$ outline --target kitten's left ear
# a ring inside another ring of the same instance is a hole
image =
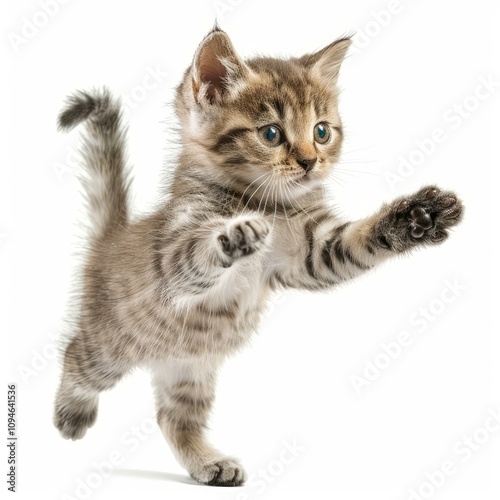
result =
[[[195,55],[192,67],[192,80],[194,96],[199,103],[204,97],[211,103],[224,96],[238,80],[246,78],[249,74],[250,70],[236,52],[228,35],[216,26],[205,38],[200,45]]]
[[[321,77],[333,84],[337,82],[340,67],[346,55],[348,49],[351,44],[351,40],[348,38],[343,38],[336,41],[322,49],[312,54],[304,56],[299,59],[302,63],[313,70],[318,72]]]

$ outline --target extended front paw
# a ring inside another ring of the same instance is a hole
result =
[[[395,251],[402,251],[407,250],[419,244],[429,244],[443,242],[448,236],[448,229],[459,223],[463,215],[463,205],[454,193],[441,190],[434,186],[429,186],[422,189],[413,195],[399,199],[384,208],[379,221],[375,229],[375,238],[379,247]]]
[[[218,241],[221,249],[224,254],[234,259],[243,256],[250,255],[263,247],[267,244],[269,237],[271,228],[269,224],[263,217],[257,216],[250,216],[248,217],[240,218],[235,221],[228,224],[227,230],[218,236]]]

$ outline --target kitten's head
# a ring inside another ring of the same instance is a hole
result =
[[[178,91],[176,110],[180,119],[184,161],[200,175],[238,191],[273,203],[299,197],[314,188],[325,178],[339,157],[342,141],[342,129],[338,111],[338,94],[336,86],[339,69],[350,43],[350,39],[341,39],[313,54],[287,60],[261,57],[244,61],[239,57],[226,33],[216,28],[201,43]]]

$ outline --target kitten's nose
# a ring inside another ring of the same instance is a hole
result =
[[[303,158],[297,159],[298,164],[304,169],[307,174],[314,166],[317,160],[317,156],[313,158]]]

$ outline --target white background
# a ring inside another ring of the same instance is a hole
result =
[[[81,442],[64,442],[52,425],[52,405],[60,371],[54,356],[55,338],[62,327],[78,245],[76,221],[83,211],[78,186],[72,171],[79,134],[58,135],[54,122],[65,96],[75,89],[106,84],[118,94],[131,96],[129,146],[135,177],[135,205],[139,211],[149,210],[158,198],[158,182],[172,143],[170,107],[175,88],[201,39],[211,27],[217,14],[213,0],[184,2],[69,0],[22,44],[12,42],[27,20],[44,21],[39,1],[8,1],[8,16],[3,15],[2,50],[7,59],[10,86],[2,94],[6,143],[2,149],[0,216],[2,279],[2,334],[7,340],[7,380],[18,382],[19,440],[18,499],[116,498],[187,499],[339,498],[345,500],[404,500],[421,487],[422,498],[499,500],[500,432],[481,432],[489,411],[499,411],[498,276],[496,258],[498,254],[498,155],[492,139],[499,134],[499,84],[479,101],[473,97],[482,78],[500,82],[500,69],[491,65],[498,56],[500,16],[492,1],[414,0],[310,1],[221,0],[218,19],[241,54],[299,55],[322,47],[337,37],[356,29],[356,45],[341,72],[341,110],[347,134],[344,157],[332,186],[335,203],[346,217],[358,218],[376,209],[382,202],[431,182],[458,192],[467,207],[466,218],[446,244],[391,263],[350,284],[326,294],[289,293],[276,297],[251,347],[229,361],[222,372],[210,433],[217,446],[241,458],[253,480],[243,488],[217,489],[195,485],[176,462],[158,430],[151,423],[154,412],[148,374],[138,371],[101,398],[98,422]],[[358,394],[351,376],[363,376],[366,360],[383,362],[381,345],[397,338],[406,331],[414,341]],[[455,470],[433,493],[425,476],[439,469],[444,461],[454,462]],[[392,186],[386,176],[412,155],[419,165]],[[436,127],[442,129],[445,139],[423,158],[415,141],[428,141]],[[111,474],[97,475],[93,464],[121,454],[122,459]],[[486,441],[465,461],[464,446],[455,444],[473,434]],[[163,73],[154,89],[138,89],[151,68]],[[280,461],[285,441],[300,448],[293,460]],[[440,298],[449,280],[461,286],[455,295],[445,292],[446,304]],[[421,307],[435,311],[428,320],[419,319]],[[455,106],[466,105],[468,117],[459,119]]]

